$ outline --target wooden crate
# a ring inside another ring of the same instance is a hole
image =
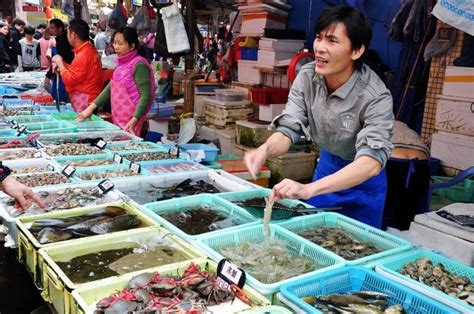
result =
[[[441,165],[460,170],[464,170],[474,165],[474,137],[463,135],[439,131],[433,135],[431,145],[431,155],[436,158],[441,159]]]
[[[474,98],[464,98],[452,96],[439,95],[437,105],[435,126],[436,130],[466,135],[470,136],[474,136]]]
[[[204,98],[205,106],[205,111],[206,121],[209,123],[222,128],[235,128],[235,122],[239,120],[246,120],[252,117],[254,113],[254,107],[251,103],[247,101],[233,102],[226,102],[226,103],[218,101],[208,98]]]

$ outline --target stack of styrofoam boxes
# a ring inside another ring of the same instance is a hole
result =
[[[474,76],[474,68],[470,67],[463,67],[447,66],[445,76],[443,88],[443,94],[438,96],[435,125],[436,133],[432,135],[431,152],[432,156],[440,159],[443,166],[459,170],[464,170],[474,165],[474,90],[473,86]]]
[[[259,66],[268,67],[273,67],[277,65],[281,61],[285,60],[290,59],[299,51],[304,48],[304,40],[275,39],[270,38],[261,38],[259,42],[258,61]]]
[[[254,113],[254,108],[249,100],[244,100],[245,93],[241,91],[228,89],[215,89],[216,97],[214,98],[203,98],[205,106],[205,117],[208,123],[218,128],[231,129],[235,129],[235,122],[238,120],[246,120],[252,117]]]
[[[288,15],[288,11],[276,7],[269,4],[257,3],[237,7],[241,13],[242,17],[241,36],[258,37],[263,36],[265,28],[278,29],[285,29]],[[291,8],[291,6],[285,6]]]

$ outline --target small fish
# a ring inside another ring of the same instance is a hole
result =
[[[45,228],[44,228],[37,234],[37,238],[40,244],[54,243],[72,238],[74,236],[69,232],[55,229],[53,228],[47,227]]]
[[[380,292],[370,291],[357,291],[359,292],[354,292],[351,294],[362,298],[367,300],[368,299],[376,299],[380,300],[381,299],[385,299],[389,297],[388,295]]]
[[[400,304],[395,304],[385,309],[384,314],[402,314],[406,313],[402,305]]]
[[[350,312],[348,313],[372,314],[382,314],[384,313],[382,309],[378,307],[370,305],[354,304],[350,304],[346,307],[341,308]]]
[[[316,297],[312,296],[305,296],[301,298],[301,300],[311,305],[314,305],[316,303],[317,299]]]
[[[265,197],[266,206],[264,210],[264,212],[263,223],[265,236],[268,237],[270,236],[270,231],[269,224],[271,219],[272,209],[274,204],[274,200],[269,201],[268,197]]]
[[[331,294],[333,295],[327,295],[319,297],[318,300],[322,301],[326,303],[330,303],[334,305],[343,306],[347,306],[350,304],[358,304],[367,305],[371,303],[367,301],[360,297],[353,295]]]
[[[92,227],[99,224],[104,223],[112,219],[112,218],[105,216],[100,216],[75,224],[70,226],[65,229],[68,230],[73,230],[77,231],[86,230],[91,230]]]

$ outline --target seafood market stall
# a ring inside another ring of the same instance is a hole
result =
[[[0,113],[0,160],[13,171],[12,175],[19,181],[31,187],[45,203],[45,209],[33,204],[27,211],[20,210],[15,200],[2,192],[0,196],[0,217],[6,245],[14,251],[42,298],[58,313],[154,312],[191,313],[260,313],[325,312],[358,313],[366,311],[378,313],[465,313],[474,311],[474,269],[434,253],[416,250],[410,242],[323,208],[315,208],[301,201],[284,199],[274,203],[268,200],[271,191],[225,171],[211,168],[218,152],[216,148],[202,144],[183,144],[183,150],[202,150],[203,163],[186,159],[186,154],[176,154],[171,146],[144,140],[122,130],[96,116],[84,123],[75,122],[76,115],[69,104],[62,104],[59,112],[50,101],[5,98]]]

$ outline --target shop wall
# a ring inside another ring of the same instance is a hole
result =
[[[357,1],[347,1],[350,2],[356,2],[363,3],[364,8],[368,17],[372,24],[373,37],[370,48],[376,51],[385,64],[391,68],[395,68],[398,60],[399,54],[401,50],[401,45],[389,38],[387,34],[389,26],[400,5],[400,1],[382,0],[361,0]],[[287,0],[293,6],[293,10],[290,12],[288,20],[288,28],[297,29],[303,29],[307,32],[308,47],[312,48],[312,44],[314,37],[314,25],[317,18],[322,10],[327,7],[327,2],[320,0]],[[333,3],[343,1],[329,0]]]

